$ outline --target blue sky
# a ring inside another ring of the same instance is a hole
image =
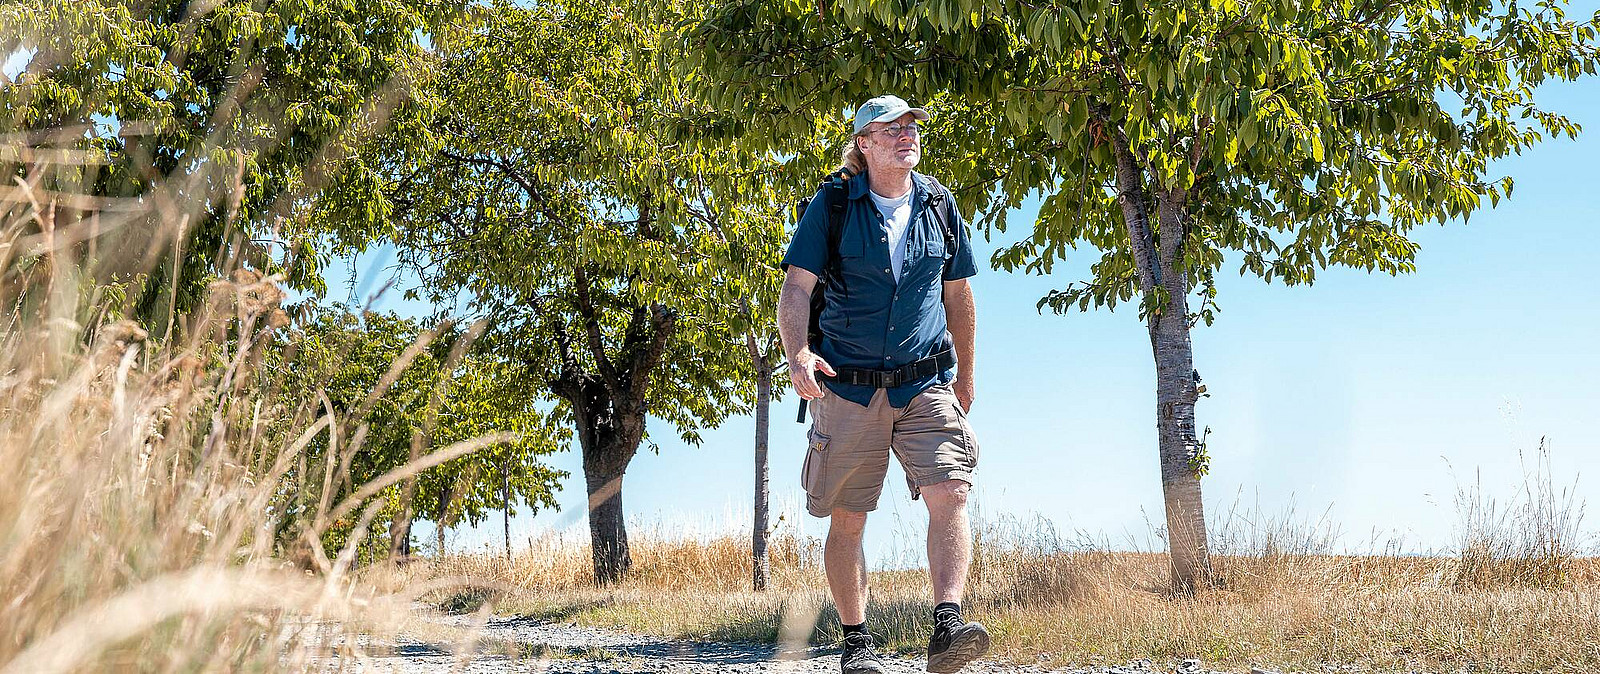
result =
[[[1485,491],[1505,501],[1522,486],[1523,462],[1547,438],[1555,484],[1576,489],[1576,501],[1600,502],[1600,437],[1594,430],[1600,373],[1597,271],[1600,242],[1600,81],[1544,88],[1542,104],[1570,115],[1589,130],[1576,141],[1551,140],[1492,169],[1516,178],[1515,198],[1464,223],[1419,229],[1418,273],[1400,277],[1330,269],[1311,287],[1287,288],[1224,272],[1217,323],[1194,332],[1195,362],[1211,394],[1198,407],[1199,424],[1209,428],[1213,471],[1204,481],[1208,511],[1215,519],[1237,503],[1252,516],[1328,522],[1342,532],[1338,547],[1358,551],[1392,542],[1409,552],[1444,552],[1456,540],[1456,490],[1480,481]],[[1160,520],[1161,502],[1154,428],[1154,376],[1148,337],[1132,309],[1040,316],[1034,302],[1048,290],[1085,277],[1096,252],[1083,249],[1047,278],[984,270],[973,281],[979,315],[976,403],[970,416],[983,449],[975,505],[984,519],[1042,517],[1070,538],[1088,537],[1118,548],[1155,546],[1150,524]],[[638,455],[626,475],[623,499],[635,531],[697,536],[748,530],[753,470],[753,420],[737,416],[692,448],[675,441],[666,423],[652,422],[663,451]],[[877,566],[919,563],[925,515],[893,465],[879,510],[868,521],[867,553]],[[826,523],[803,514],[798,484],[806,427],[795,422],[793,395],[773,407],[771,478],[775,511],[806,534],[821,535]],[[575,450],[549,462],[572,473],[558,499],[563,509],[514,519],[513,542],[554,533],[586,538],[580,459]],[[357,295],[363,299],[386,281],[392,253],[377,251],[357,261]],[[459,530],[450,540],[458,550],[502,545],[498,517],[476,530]],[[348,295],[349,266],[329,270],[331,299]],[[391,293],[377,305],[410,313],[428,310]],[[980,261],[1019,231],[993,241],[974,241]],[[1034,202],[1010,221],[1032,223]],[[938,153],[937,138],[928,138],[927,153]]]

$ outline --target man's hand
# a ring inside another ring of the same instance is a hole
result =
[[[970,376],[958,376],[953,382],[952,387],[959,404],[961,405],[963,413],[970,412],[975,396],[975,384]]]
[[[796,391],[804,400],[820,399],[826,395],[826,389],[817,382],[815,372],[820,371],[829,376],[836,376],[836,371],[822,358],[807,347],[801,349],[789,362],[788,374]]]

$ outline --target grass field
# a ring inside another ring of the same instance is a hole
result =
[[[1328,537],[1313,529],[1284,523],[1218,532],[1217,587],[1185,598],[1168,593],[1165,555],[1107,550],[1093,545],[1063,545],[1037,527],[987,526],[980,530],[966,606],[971,617],[992,627],[1000,658],[1020,663],[1117,665],[1143,657],[1162,663],[1197,657],[1211,667],[1243,672],[1254,665],[1286,671],[1325,671],[1330,665],[1382,671],[1592,672],[1600,668],[1600,559],[1573,554],[1577,529],[1550,530],[1564,520],[1537,519],[1538,514],[1572,516],[1570,511],[1539,510],[1516,504],[1498,508],[1464,493],[1465,513],[1481,518],[1464,555],[1328,555]],[[510,561],[496,554],[451,556],[433,563],[427,573],[493,580],[479,587],[435,594],[430,599],[451,610],[468,610],[489,601],[498,612],[695,639],[828,643],[837,639],[837,616],[827,601],[819,541],[779,535],[773,545],[773,587],[766,593],[749,592],[748,537],[674,541],[659,536],[633,541],[634,572],[627,582],[611,589],[590,588],[588,548],[554,539],[539,541]],[[873,572],[869,624],[893,650],[912,654],[924,648],[931,608],[929,580],[923,570]]]

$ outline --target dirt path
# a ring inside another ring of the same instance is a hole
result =
[[[672,641],[654,637],[559,623],[542,623],[528,618],[491,618],[477,630],[486,642],[504,645],[515,643],[523,653],[534,654],[517,658],[485,651],[466,657],[455,655],[455,645],[401,637],[397,643],[370,643],[365,650],[373,655],[360,662],[346,664],[345,671],[426,674],[508,672],[554,674],[807,674],[838,673],[837,649],[816,646],[801,652],[782,652],[770,644]],[[1145,674],[1174,671],[1158,668],[1145,660],[1118,667],[1045,669],[1037,666],[1018,666],[989,662],[976,663],[963,670],[964,674],[1029,674],[1049,672],[1068,674]],[[477,625],[471,616],[428,615],[424,621],[446,627],[472,631]],[[922,674],[924,660],[891,657],[886,668],[889,674]],[[1179,666],[1176,674],[1217,674],[1195,667]]]

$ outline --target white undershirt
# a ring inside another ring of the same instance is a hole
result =
[[[891,268],[896,279],[900,277],[906,255],[906,242],[910,219],[912,190],[908,190],[899,198],[891,199],[883,197],[869,190],[869,194],[883,218],[883,223],[890,256]]]

